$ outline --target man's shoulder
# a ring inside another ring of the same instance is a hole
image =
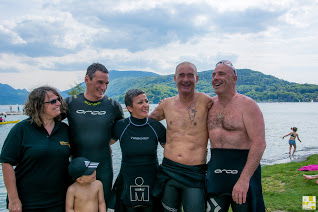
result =
[[[84,94],[82,92],[81,94],[69,96],[65,98],[65,103],[66,101],[67,105],[71,105],[70,104],[82,99]]]
[[[103,99],[105,103],[108,103],[115,107],[121,107],[120,103],[116,100],[110,97],[106,96],[104,96]]]
[[[255,105],[257,104],[256,101],[249,97],[245,95],[241,94],[237,94],[237,101],[238,99],[239,103],[249,105]]]
[[[198,92],[196,93],[195,94],[199,101],[207,102],[211,101],[212,97],[206,94],[207,93]]]

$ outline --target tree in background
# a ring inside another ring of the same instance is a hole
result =
[[[84,92],[85,90],[85,86],[83,86],[83,83],[76,83],[76,85],[67,92],[69,94],[67,95],[74,96]]]

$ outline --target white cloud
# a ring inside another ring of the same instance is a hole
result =
[[[316,72],[318,65],[318,43],[316,37],[318,33],[318,2],[309,0],[300,1],[294,0],[271,1],[265,0],[249,0],[243,1],[229,0],[201,1],[193,0],[160,1],[152,0],[128,1],[119,0],[105,1],[101,0],[89,1],[63,1],[57,0],[51,1],[45,0],[19,1],[19,5],[13,1],[4,0],[1,5],[0,18],[0,83],[6,83],[18,88],[30,88],[46,82],[61,89],[69,88],[92,62],[100,62],[105,64],[108,69],[125,70],[142,70],[165,74],[173,73],[176,65],[180,62],[187,60],[196,64],[199,70],[211,69],[218,60],[226,58],[232,60],[237,68],[249,68],[292,81],[318,84],[318,78]]]

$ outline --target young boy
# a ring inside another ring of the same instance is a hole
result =
[[[66,212],[82,211],[93,212],[106,212],[106,206],[104,198],[103,187],[101,181],[96,180],[96,169],[99,163],[89,161],[89,160],[83,157],[77,157],[71,161],[68,170],[70,175],[75,182],[68,188],[66,196]]]

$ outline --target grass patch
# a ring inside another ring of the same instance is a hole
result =
[[[302,175],[305,174],[318,174],[318,171],[297,171],[298,168],[311,164],[318,164],[318,155],[313,155],[309,157],[308,156],[307,160],[300,162],[292,162],[283,164],[279,164],[267,166],[262,166],[262,177],[263,193],[266,207],[268,211],[272,212],[276,211],[280,211],[297,212],[302,211],[302,196],[318,196],[318,186],[315,182],[315,180],[305,180]]]

